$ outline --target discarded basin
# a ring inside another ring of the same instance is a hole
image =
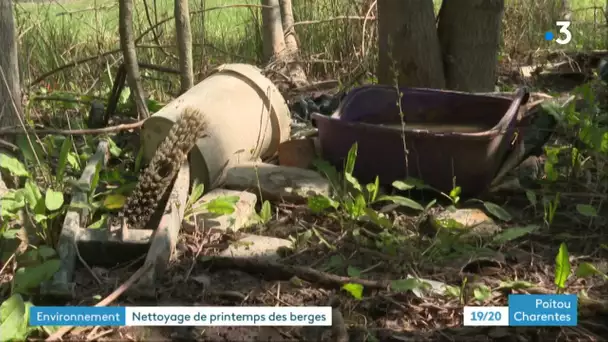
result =
[[[198,108],[206,118],[208,125],[207,137],[199,140],[196,147],[190,152],[191,180],[197,180],[205,186],[205,191],[210,190],[212,186],[223,179],[223,170],[227,167],[240,163],[273,156],[277,151],[280,143],[290,138],[290,116],[288,107],[284,99],[272,82],[261,74],[260,69],[248,64],[225,64],[214,70],[211,75],[177,98],[172,101],[145,121],[142,128],[143,156],[145,160],[150,161],[159,145],[166,136],[174,123],[186,107]]]
[[[514,99],[457,92],[428,89],[401,88],[401,110],[398,105],[398,91],[392,86],[373,85],[355,88],[346,96],[337,112],[330,117],[313,113],[313,121],[319,132],[319,141],[323,158],[338,168],[342,168],[349,149],[354,143],[358,143],[358,154],[354,174],[360,181],[371,182],[377,175],[381,183],[387,184],[410,177],[421,179],[428,185],[447,193],[456,185],[461,187],[463,196],[477,195],[488,188],[514,141],[519,107],[529,99],[528,90],[520,89]],[[404,130],[399,112],[403,113]]]

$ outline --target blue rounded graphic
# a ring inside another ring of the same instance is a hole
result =
[[[544,36],[545,36],[545,40],[550,41],[554,39],[554,35],[553,32],[549,31],[547,32],[546,32]]]

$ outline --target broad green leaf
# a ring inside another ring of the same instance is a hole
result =
[[[516,239],[531,233],[535,231],[539,228],[537,225],[529,225],[522,227],[515,227],[507,229],[501,232],[494,237],[492,241],[493,244],[502,244]]]
[[[16,270],[13,280],[14,291],[18,293],[29,293],[29,291],[37,287],[43,282],[48,280],[59,270],[61,263],[59,259],[51,259],[53,260],[48,260],[42,264],[30,267],[22,267]]]
[[[59,156],[58,161],[56,173],[57,182],[62,184],[65,173],[67,163],[68,155],[70,151],[72,144],[72,138],[66,138],[63,142],[61,147]]]
[[[363,289],[364,289],[363,285],[354,283],[347,283],[342,286],[342,290],[343,289],[352,295],[355,299],[360,300],[362,299],[363,295]]]
[[[16,144],[19,148],[25,160],[32,163],[37,163],[36,154],[40,158],[45,155],[44,151],[41,144],[38,141],[34,135],[30,135],[28,140],[28,136],[24,134],[25,135],[19,135],[16,139]]]
[[[95,207],[92,205],[88,203],[80,202],[72,202],[69,204],[69,208],[72,209],[83,209],[93,211],[95,210]]]
[[[419,279],[415,278],[407,278],[405,279],[395,280],[391,282],[391,289],[394,291],[399,292],[403,292],[412,291],[421,287],[422,283]]]
[[[57,255],[56,250],[48,246],[43,245],[38,248],[38,255],[44,260],[46,260],[56,256]]]
[[[457,186],[451,190],[449,196],[450,197],[454,199],[454,198],[458,198],[461,193],[461,187],[459,186]]]
[[[535,205],[538,203],[536,193],[530,190],[526,190],[526,192],[525,193],[527,198],[530,203],[530,204]]]
[[[399,190],[408,190],[416,188],[417,189],[421,190],[430,188],[429,186],[425,184],[422,180],[416,178],[410,177],[409,177],[402,181],[397,181],[393,182],[392,186]]]
[[[203,195],[204,191],[204,186],[203,184],[198,182],[199,181],[195,181],[194,185],[193,185],[191,193],[189,197],[188,204],[192,204],[199,200],[202,195]]]
[[[604,274],[600,271],[592,264],[586,262],[582,262],[584,263],[579,264],[576,272],[576,276],[582,278],[590,277],[593,276],[600,275],[606,278],[606,275]]]
[[[345,175],[344,175],[347,182],[351,184],[353,187],[354,188],[360,192],[362,192],[362,187],[356,178],[349,173],[345,173]]]
[[[393,223],[386,217],[382,216],[377,212],[371,208],[368,207],[364,209],[365,213],[371,220],[373,222],[379,226],[386,229],[391,228],[393,227]]]
[[[348,153],[346,163],[344,170],[345,175],[346,174],[352,174],[354,170],[355,165],[357,156],[358,144],[356,143],[354,144],[353,144]]]
[[[324,160],[320,159],[314,159],[313,164],[317,170],[321,173],[325,175],[325,176],[331,183],[333,188],[337,190],[337,188],[339,185],[339,174],[334,166],[333,166],[328,162]]]
[[[483,202],[485,208],[493,215],[501,220],[505,221],[509,221],[513,218],[512,217],[506,210],[499,206],[493,203],[489,202]]]
[[[0,200],[0,205],[2,213],[2,216],[7,216],[12,213],[14,213],[23,208],[26,204],[24,196],[18,191],[10,191],[3,196]]]
[[[241,199],[237,196],[222,196],[213,199],[206,204],[206,207],[209,212],[218,215],[225,215],[232,214],[235,210],[236,203]]]
[[[556,257],[555,278],[554,284],[562,289],[565,287],[565,284],[570,274],[571,266],[569,260],[569,254],[565,243],[561,243],[559,249],[558,253]]]
[[[444,292],[447,296],[456,298],[460,297],[461,293],[461,289],[459,287],[448,285],[446,285],[444,289]]]
[[[48,189],[45,195],[45,203],[46,207],[49,211],[53,211],[57,210],[61,208],[64,202],[64,200],[63,193],[50,189]]]
[[[107,221],[109,215],[105,214],[103,215],[102,215],[100,219],[90,224],[87,228],[90,229],[99,229],[103,227]]]
[[[125,204],[127,198],[124,196],[120,194],[113,194],[109,195],[104,199],[103,206],[107,209],[111,210],[118,209],[122,208]]]
[[[576,210],[582,215],[588,217],[596,217],[597,213],[596,209],[592,206],[587,204],[577,204],[576,206]]]
[[[415,188],[415,185],[408,183],[407,183],[404,181],[394,181],[392,184],[392,186],[398,190],[405,191],[410,190]]]
[[[112,139],[107,139],[107,141],[109,145],[109,151],[112,156],[117,158],[121,156],[122,151],[116,144]]]
[[[69,152],[67,156],[67,162],[72,169],[78,171],[80,171],[80,165],[77,154],[73,152]]]
[[[259,215],[262,220],[263,223],[265,223],[269,222],[272,217],[272,214],[270,202],[266,200],[262,205],[262,207]]]
[[[23,190],[24,196],[29,208],[34,212],[38,214],[44,214],[45,207],[41,205],[42,203],[41,198],[42,200],[42,195],[40,190],[37,184],[31,179],[27,179],[24,186]]]
[[[26,319],[28,315],[25,302],[20,294],[16,293],[6,300],[0,305],[0,341],[25,341],[28,332]]]
[[[21,177],[29,177],[30,175],[24,165],[17,159],[3,153],[0,153],[0,168],[6,169],[8,172],[14,176]]]
[[[363,194],[359,193],[354,200],[349,199],[344,202],[344,206],[350,217],[355,219],[359,218],[365,214],[365,210],[367,206]]]
[[[388,196],[384,195],[386,196],[381,196],[376,200],[379,201],[389,201],[402,206],[408,207],[412,209],[423,211],[424,207],[415,201],[405,197],[399,196]]]
[[[315,213],[320,213],[330,208],[336,209],[339,204],[335,201],[326,196],[320,195],[315,195],[308,198],[308,208]]]
[[[86,190],[91,194],[93,194],[96,189],[99,182],[101,169],[102,169],[102,164],[103,163],[99,162],[95,165],[95,171],[92,179],[90,185],[85,186],[89,189]]]
[[[481,302],[483,302],[491,297],[491,289],[485,285],[481,285],[477,287],[476,287],[473,292],[475,299]]]
[[[356,278],[360,278],[362,273],[360,269],[357,268],[352,266],[348,266],[347,271],[348,276],[351,277]]]

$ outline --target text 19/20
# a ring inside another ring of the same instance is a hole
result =
[[[469,306],[465,306],[463,314],[463,324],[466,326],[508,326],[509,320],[509,311],[508,307],[504,306],[481,307]]]

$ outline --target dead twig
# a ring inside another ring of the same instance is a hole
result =
[[[134,283],[138,281],[141,277],[152,265],[151,263],[145,263],[142,267],[137,270],[132,276],[108,296],[95,305],[95,307],[101,307],[106,306],[110,304],[131,287]],[[61,328],[55,333],[48,337],[45,341],[56,341],[60,340],[62,336],[70,331],[74,327],[70,326],[66,326]]]
[[[207,265],[212,269],[237,269],[249,273],[259,273],[271,278],[276,278],[289,279],[295,276],[303,280],[329,286],[338,287],[348,283],[356,283],[370,289],[380,289],[385,290],[390,287],[390,281],[378,281],[356,278],[340,276],[324,272],[308,267],[286,265],[269,261],[244,258],[220,257],[212,257],[202,263]]]
[[[28,133],[43,134],[78,135],[89,135],[111,133],[126,130],[134,129],[138,128],[142,126],[145,120],[142,120],[134,123],[123,124],[101,128],[91,129],[78,129],[74,130],[58,129],[27,129],[12,127],[0,128],[0,135],[12,135]]]

